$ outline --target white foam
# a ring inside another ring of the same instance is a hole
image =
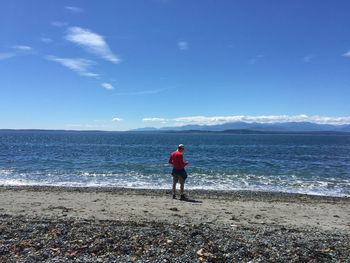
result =
[[[186,186],[187,189],[220,190],[224,191],[241,190],[264,191],[298,193],[315,195],[330,196],[350,196],[350,179],[341,179],[327,178],[327,179],[315,177],[309,179],[301,178],[295,175],[285,175],[271,176],[248,174],[239,174],[217,173],[212,172],[211,174],[201,173],[190,173]],[[46,175],[41,172],[23,173],[17,173],[10,169],[2,169],[0,172],[0,185],[11,186],[32,186],[36,185],[49,186],[88,187],[115,187],[153,189],[170,189],[172,182],[170,175],[158,174],[144,174],[139,172],[119,173],[115,173],[109,172],[105,173],[83,172],[77,175],[55,173]]]
[[[14,171],[15,170],[9,169],[0,169],[0,176],[6,176],[11,175]]]

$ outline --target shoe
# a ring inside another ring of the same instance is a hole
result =
[[[176,199],[176,195],[174,193],[173,195],[173,199]]]
[[[180,198],[180,200],[184,201],[188,201],[189,199],[184,195],[186,194],[182,194]]]

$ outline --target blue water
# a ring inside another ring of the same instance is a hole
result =
[[[190,164],[187,169],[189,176],[186,187],[193,189],[237,190],[279,191],[334,196],[350,196],[350,135],[235,135],[213,134],[122,133],[104,132],[65,132],[43,131],[0,131],[0,185],[46,185],[69,186],[109,186],[139,188],[171,188],[170,168],[167,163],[169,155],[180,142],[186,145],[185,158]]]

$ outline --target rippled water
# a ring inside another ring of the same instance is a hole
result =
[[[339,196],[350,195],[350,136],[340,135],[238,135],[213,134],[149,133],[81,132],[27,131],[0,131],[0,185],[54,185],[77,186],[111,186],[141,188],[171,188],[170,168],[167,162],[170,153],[180,143],[186,144],[185,159],[189,162],[187,188],[226,190],[248,190],[277,191]]]

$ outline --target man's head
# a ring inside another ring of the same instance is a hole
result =
[[[181,144],[178,146],[178,150],[181,152],[184,151],[185,147],[183,144]]]

